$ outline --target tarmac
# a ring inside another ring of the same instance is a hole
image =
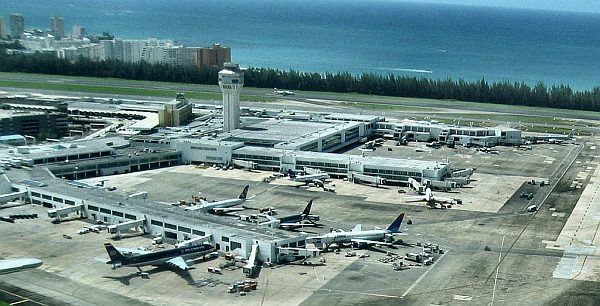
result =
[[[393,248],[379,247],[356,251],[358,255],[368,253],[369,257],[349,257],[331,252],[323,253],[324,264],[311,258],[310,263],[263,267],[257,279],[259,289],[244,296],[226,293],[228,285],[245,278],[240,268],[224,270],[222,275],[207,272],[208,266],[218,266],[222,259],[199,260],[188,275],[148,266],[149,279],[141,279],[134,268],[113,269],[93,259],[107,256],[102,243],[110,242],[119,247],[153,247],[150,238],[133,232],[117,242],[106,232],[78,235],[77,231],[88,223],[79,219],[53,225],[42,207],[30,205],[1,209],[0,215],[38,212],[39,219],[16,220],[15,224],[0,222],[0,257],[17,256],[37,257],[45,261],[41,268],[0,276],[0,289],[10,292],[21,290],[19,295],[45,305],[105,305],[107,300],[116,305],[282,305],[326,305],[335,304],[358,305],[440,305],[444,304],[553,305],[594,305],[600,300],[597,269],[598,256],[596,240],[598,176],[598,139],[589,138],[578,155],[580,145],[535,145],[529,152],[501,146],[497,155],[479,152],[465,148],[454,149],[444,148],[427,153],[415,152],[415,144],[405,147],[390,146],[392,151],[379,148],[372,154],[430,159],[427,154],[437,155],[442,161],[447,154],[460,167],[477,167],[471,188],[457,189],[457,196],[467,199],[465,204],[448,209],[429,209],[423,205],[401,203],[410,191],[407,187],[355,185],[339,179],[330,182],[335,192],[291,182],[281,178],[269,183],[262,181],[273,173],[260,171],[226,170],[193,166],[182,166],[100,178],[108,180],[105,185],[118,187],[113,193],[125,195],[140,191],[148,191],[148,200],[167,203],[190,199],[198,194],[210,200],[236,197],[246,184],[250,184],[251,208],[275,207],[281,216],[300,212],[310,199],[314,199],[313,213],[320,215],[323,228],[303,229],[310,234],[321,234],[337,228],[348,230],[359,222],[364,228],[385,227],[401,212],[406,213],[402,239],[404,243]],[[428,241],[438,244],[447,252],[437,255],[432,266],[410,266],[407,270],[397,271],[381,260],[421,250],[417,243]],[[526,183],[532,179],[551,179],[553,185],[544,187]],[[526,207],[532,203],[541,204],[538,212],[527,212]],[[522,192],[532,192],[536,196],[530,200],[519,197]],[[580,250],[574,253],[571,248],[576,243]],[[583,271],[574,277],[573,268]],[[581,257],[587,262],[578,264]]]

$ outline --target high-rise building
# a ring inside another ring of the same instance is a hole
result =
[[[240,127],[240,104],[239,100],[241,88],[243,87],[244,78],[243,73],[238,64],[230,63],[224,63],[224,69],[218,73],[218,82],[223,94],[223,132],[229,132]]]
[[[10,15],[11,27],[11,37],[12,39],[16,39],[21,38],[24,32],[25,27],[25,23],[24,18],[21,14],[13,13]]]
[[[146,45],[146,40],[123,40],[123,62],[130,63],[135,63],[139,62],[142,58],[143,49]]]
[[[55,16],[51,18],[51,27],[52,33],[55,37],[57,39],[61,39],[65,36],[64,27],[64,21],[63,17]]]
[[[74,25],[72,29],[72,36],[75,38],[80,38],[86,35],[86,32],[85,27],[78,25]]]
[[[196,57],[196,64],[201,67],[202,66],[216,66],[223,67],[224,63],[231,62],[231,49],[227,47],[223,47],[219,44],[214,44],[213,46],[205,48],[201,48],[197,49]]]
[[[0,39],[7,39],[8,37],[8,30],[7,26],[6,19],[4,16],[0,16]]]
[[[101,39],[100,44],[102,47],[102,52],[101,59],[104,60],[109,60],[114,59],[114,49],[113,40],[102,40]]]

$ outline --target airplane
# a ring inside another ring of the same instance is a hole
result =
[[[294,95],[294,92],[289,90],[279,90],[276,88],[274,88],[274,94],[283,95],[283,96]]]
[[[288,172],[289,179],[292,181],[297,182],[302,182],[306,184],[313,183],[318,186],[324,186],[325,180],[329,178],[329,175],[326,173],[309,174],[305,175],[296,175],[294,171],[290,169]]]
[[[44,263],[40,259],[30,258],[17,258],[13,259],[8,259],[0,260],[0,274],[6,274],[20,271],[30,269],[36,268],[42,265]]]
[[[265,217],[269,220],[258,224],[261,225],[270,225],[274,227],[285,228],[289,228],[291,229],[299,227],[310,226],[318,226],[314,221],[319,221],[320,217],[317,215],[311,215],[310,211],[312,207],[313,200],[310,200],[305,208],[302,213],[279,218],[272,217],[271,215],[265,214]]]
[[[135,267],[142,273],[141,266],[146,266],[150,265],[155,266],[164,265],[186,271],[189,269],[188,263],[192,262],[188,259],[204,256],[209,253],[214,251],[214,247],[208,244],[196,245],[154,252],[143,251],[141,250],[129,252],[131,256],[126,256],[109,242],[104,244],[110,259],[100,258],[96,258],[97,261],[112,265],[112,270],[122,267]]]
[[[441,204],[441,208],[447,208],[442,204],[452,204],[457,203],[457,200],[440,197],[435,196],[430,187],[427,187],[423,195],[406,197],[404,198],[406,202],[415,202],[424,201],[429,206],[433,208],[437,208],[436,204],[439,203]]]
[[[320,236],[306,238],[306,242],[316,244],[325,245],[324,250],[327,250],[331,244],[336,243],[336,244],[351,243],[358,245],[358,246],[374,244],[392,246],[392,239],[394,234],[400,233],[400,226],[405,214],[406,213],[401,213],[387,229],[362,230],[362,225],[358,224],[349,232],[341,230],[334,231]]]
[[[203,200],[200,200],[201,204],[192,206],[186,208],[184,209],[192,211],[201,210],[210,213],[226,213],[234,211],[240,211],[244,209],[243,207],[233,207],[244,203],[246,201],[250,199],[247,196],[249,185],[246,185],[242,192],[238,198],[229,199],[213,202],[207,202]]]

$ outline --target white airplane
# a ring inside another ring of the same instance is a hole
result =
[[[203,200],[200,200],[201,204],[192,206],[186,208],[184,209],[192,211],[201,210],[210,213],[226,213],[234,211],[239,211],[245,209],[242,207],[234,207],[242,204],[246,201],[250,199],[247,196],[249,185],[246,185],[244,189],[238,198],[229,199],[213,202],[207,202]]]
[[[362,225],[358,224],[349,232],[341,230],[334,231],[320,236],[306,238],[306,243],[312,243],[318,245],[325,245],[324,250],[327,250],[331,244],[335,243],[337,244],[352,243],[359,246],[364,245],[374,244],[391,246],[393,241],[393,235],[400,233],[400,226],[405,214],[401,213],[387,229],[362,230]]]
[[[36,268],[42,265],[43,262],[41,260],[33,258],[18,258],[14,259],[8,259],[0,260],[0,274],[6,274],[21,271],[23,270]]]
[[[294,95],[294,92],[289,90],[279,90],[276,88],[274,88],[274,94],[283,95],[283,96]]]
[[[452,199],[440,197],[435,196],[430,187],[427,187],[424,194],[417,196],[412,196],[406,197],[404,198],[406,202],[415,202],[424,201],[429,206],[435,208],[437,203],[444,204],[455,204],[457,201],[454,199]],[[442,208],[446,208],[443,205]]]
[[[329,175],[326,173],[309,174],[305,175],[296,175],[295,172],[290,169],[288,172],[289,180],[296,182],[302,182],[306,184],[313,183],[318,186],[324,186],[325,182],[325,180],[329,178]]]

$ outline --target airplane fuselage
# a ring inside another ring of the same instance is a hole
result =
[[[236,206],[241,204],[245,202],[245,199],[230,199],[226,200],[209,203],[201,204],[198,209],[204,210],[202,211],[208,212],[216,208],[226,208]]]
[[[368,231],[350,232],[336,232],[328,233],[322,236],[318,237],[307,237],[307,241],[312,240],[316,243],[328,244],[335,243],[348,243],[352,242],[352,239],[358,239],[376,241],[386,241],[386,235],[392,234],[386,230],[366,230]]]
[[[185,259],[193,258],[204,255],[214,250],[214,248],[210,245],[198,245],[187,247],[172,249],[157,252],[145,254],[126,257],[118,262],[109,262],[110,264],[124,266],[137,267],[151,265],[159,265],[164,264],[169,260],[177,257],[181,257]]]
[[[323,180],[329,178],[329,175],[325,173],[323,174],[315,174],[298,176],[291,178],[292,181],[301,182],[311,182],[317,180]]]
[[[0,260],[0,274],[6,274],[15,272],[23,270],[36,268],[42,265],[42,261],[38,259],[32,258],[19,258],[15,259]]]

